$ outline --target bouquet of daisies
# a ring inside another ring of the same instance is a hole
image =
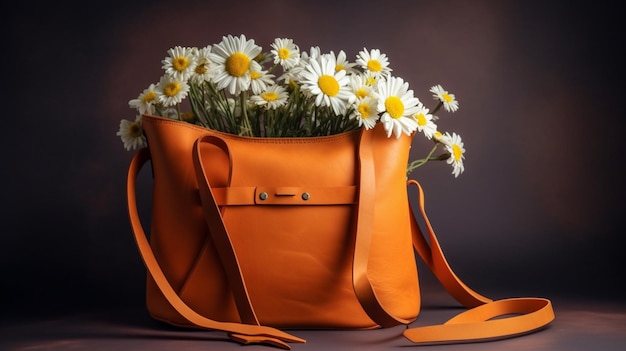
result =
[[[382,123],[388,137],[419,132],[435,143],[426,158],[408,164],[408,173],[430,160],[445,160],[452,165],[455,177],[464,171],[463,161],[465,150],[460,135],[437,130],[437,113],[442,107],[449,112],[456,112],[459,106],[455,96],[436,84],[430,90],[437,105],[431,110],[424,106],[402,78],[393,75],[387,56],[376,49],[360,51],[353,62],[348,61],[345,51],[322,53],[319,47],[311,47],[309,51],[302,51],[291,39],[275,38],[268,53],[243,35],[236,37],[228,34],[220,43],[202,48],[178,46],[168,50],[168,56],[162,60],[163,75],[157,83],[151,84],[135,99],[129,101],[129,106],[138,112],[134,121],[122,119],[118,133],[127,150],[145,146],[146,142],[141,125],[141,116],[145,114],[161,116],[194,124],[218,131],[252,137],[310,137],[336,134],[360,128],[372,129],[377,123]],[[440,146],[444,149],[440,155],[434,155]]]

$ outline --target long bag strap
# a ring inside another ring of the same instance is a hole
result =
[[[417,181],[409,180],[407,184],[416,187],[418,192],[418,201],[420,213],[429,236],[430,246],[425,239],[416,220],[415,215],[411,216],[413,241],[414,248],[422,259],[446,289],[456,300],[470,309],[457,315],[443,324],[411,328],[404,331],[404,336],[416,343],[440,343],[466,341],[475,341],[512,336],[533,331],[543,327],[549,323],[555,318],[551,303],[548,299],[530,297],[526,298],[515,298],[493,301],[477,293],[465,285],[452,270],[444,256],[433,229],[426,215],[423,189]]]
[[[141,223],[137,208],[136,195],[136,182],[139,172],[144,164],[150,159],[149,149],[145,148],[137,152],[131,161],[129,168],[127,180],[127,197],[130,222],[140,254],[149,273],[169,303],[174,307],[177,312],[191,323],[201,328],[226,332],[230,338],[238,342],[247,344],[252,343],[261,343],[285,349],[291,349],[287,342],[305,343],[303,339],[296,337],[277,329],[265,326],[228,322],[216,321],[205,317],[196,312],[183,301],[168,281],[153,252]]]

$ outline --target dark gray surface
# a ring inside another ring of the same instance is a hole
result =
[[[623,350],[626,343],[626,304],[579,300],[578,301],[557,299],[552,299],[556,318],[549,326],[533,333],[511,338],[485,342],[466,344],[416,346],[402,336],[403,326],[377,330],[357,331],[346,331],[292,330],[292,334],[307,340],[306,344],[291,344],[293,350],[364,350],[402,349],[417,347],[422,350],[494,351],[498,350],[557,350],[586,351],[590,350],[617,351]],[[41,318],[0,325],[0,349],[9,351],[28,350],[147,350],[151,351],[170,350],[184,351],[191,350],[272,350],[273,348],[255,345],[243,347],[226,339],[225,333],[206,331],[188,331],[170,327],[152,320],[143,309],[106,310],[70,314],[53,318]],[[463,310],[455,305],[447,296],[428,294],[423,297],[431,302],[424,306],[417,320],[411,326],[439,324]]]

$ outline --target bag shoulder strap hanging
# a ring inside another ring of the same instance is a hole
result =
[[[136,180],[141,168],[150,158],[149,150],[145,148],[137,152],[131,161],[127,181],[127,195],[129,215],[131,224],[139,251],[148,271],[169,303],[185,318],[193,324],[201,328],[226,332],[230,338],[238,342],[247,344],[256,343],[261,343],[285,349],[291,349],[286,342],[305,343],[303,339],[296,337],[277,329],[265,326],[217,321],[207,318],[197,313],[184,302],[169,283],[153,252],[139,218],[136,200]]]
[[[412,328],[404,331],[404,336],[416,343],[433,343],[467,341],[475,341],[516,335],[533,331],[545,326],[555,318],[551,303],[548,299],[530,297],[526,298],[515,298],[493,301],[473,291],[460,280],[453,271],[445,258],[425,211],[424,191],[416,180],[409,180],[407,185],[417,187],[419,209],[429,236],[430,247],[424,237],[414,216],[411,216],[413,241],[414,246],[419,255],[446,289],[456,300],[470,309],[457,315],[443,324]],[[492,319],[508,315],[513,315],[505,318]]]

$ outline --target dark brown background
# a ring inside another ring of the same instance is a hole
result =
[[[126,169],[133,153],[125,151],[116,133],[121,118],[135,118],[127,102],[161,76],[161,60],[174,45],[202,46],[219,42],[223,35],[244,33],[266,49],[275,37],[291,37],[304,49],[318,44],[324,52],[345,50],[352,59],[363,47],[380,49],[388,55],[395,74],[409,81],[417,97],[430,102],[429,86],[439,83],[457,95],[461,109],[454,115],[442,114],[441,127],[462,134],[466,148],[466,172],[455,180],[445,162],[427,165],[415,174],[426,190],[428,212],[454,269],[471,286],[493,297],[522,295],[625,301],[621,285],[624,270],[623,223],[624,87],[623,20],[614,6],[602,1],[316,1],[269,1],[257,2],[199,1],[71,2],[13,2],[11,10],[2,5],[2,27],[3,135],[0,141],[3,154],[0,254],[0,288],[5,296],[1,314],[15,318],[38,314],[53,315],[88,309],[142,306],[145,272],[132,239],[125,206]],[[418,137],[413,148],[415,158],[428,151],[427,144]],[[144,193],[150,188],[146,177]]]

